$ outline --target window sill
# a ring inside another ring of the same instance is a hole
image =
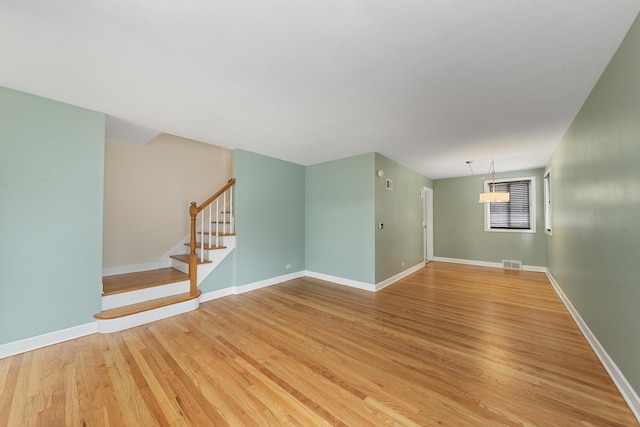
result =
[[[533,229],[495,229],[485,228],[484,230],[485,232],[506,233],[514,233],[531,234],[535,234],[537,230]]]

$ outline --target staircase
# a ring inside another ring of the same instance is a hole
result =
[[[185,243],[185,253],[171,255],[171,267],[154,270],[137,272],[103,277],[102,311],[94,315],[97,320],[98,332],[103,333],[115,332],[197,309],[201,292],[197,287],[220,263],[235,247],[235,231],[233,217],[233,186],[236,180],[231,178],[226,185],[199,206],[194,202],[190,205],[191,228],[189,243]]]

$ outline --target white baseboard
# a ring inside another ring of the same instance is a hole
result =
[[[424,266],[423,262],[375,285],[367,283],[339,277],[310,271],[301,271],[256,282],[240,286],[234,286],[227,288],[210,292],[204,293],[200,296],[200,301],[204,302],[225,297],[231,295],[239,294],[259,289],[301,277],[310,277],[364,290],[375,292],[388,286],[406,276],[416,271]]]
[[[376,292],[384,288],[409,275],[423,267],[426,263],[422,262],[389,278],[376,284],[372,284],[368,283],[325,274],[311,271],[305,271],[305,276],[327,281],[338,284],[372,292]]]
[[[628,382],[623,374],[592,332],[554,278],[550,272],[546,270],[546,274],[554,289],[562,301],[574,320],[576,324],[594,351],[616,386],[638,421],[640,423],[640,398]]]
[[[235,287],[232,286],[230,287],[219,290],[207,292],[200,295],[200,301],[201,303],[221,298],[235,294]]]
[[[44,347],[95,333],[97,332],[97,322],[92,322],[86,324],[52,332],[0,345],[0,359]]]
[[[375,285],[375,291],[378,291],[386,287],[407,276],[424,267],[425,265],[424,261],[420,263],[381,282]]]
[[[304,276],[310,277],[343,285],[369,291],[374,293],[376,290],[376,285],[364,282],[357,281],[340,277],[315,272],[306,270]]]
[[[523,265],[523,270],[526,271],[537,272],[546,273],[547,270],[546,267],[541,266],[537,266]]]
[[[503,268],[502,263],[498,262],[492,262],[473,260],[462,259],[442,257],[433,257],[432,261],[452,263],[495,268]],[[539,272],[546,273],[546,267],[538,266],[523,265],[522,270],[526,271]]]
[[[280,276],[239,286],[234,286],[214,291],[203,293],[200,297],[200,302],[204,302],[225,297],[231,295],[235,295],[244,293],[270,286],[301,277],[305,275],[305,271],[300,271]]]
[[[439,262],[453,263],[460,264],[478,266],[496,268],[502,268],[501,263],[472,260],[452,258],[434,256],[432,261]]]
[[[261,281],[243,285],[235,287],[235,294],[239,294],[251,291],[270,286],[290,280],[298,278],[303,277],[305,272],[303,271],[299,271],[292,273],[288,274],[267,279]]]

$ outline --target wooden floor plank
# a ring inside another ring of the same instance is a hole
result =
[[[549,425],[632,426],[638,423],[553,289],[544,274],[431,262],[424,268],[375,294],[310,278],[301,278],[244,294],[202,303],[199,310],[109,335],[96,334],[0,360],[0,425],[182,425],[186,426],[285,425],[468,425],[472,426]]]

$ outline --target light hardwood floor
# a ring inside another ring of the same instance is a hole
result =
[[[416,273],[375,294],[308,278],[297,279],[257,291],[203,303],[199,310],[118,333],[103,335],[97,334],[0,360],[0,426],[121,426],[329,425],[352,426],[383,425],[459,426],[520,425],[564,426],[568,425],[627,426],[637,425],[634,417],[543,274],[440,263],[432,263]]]

